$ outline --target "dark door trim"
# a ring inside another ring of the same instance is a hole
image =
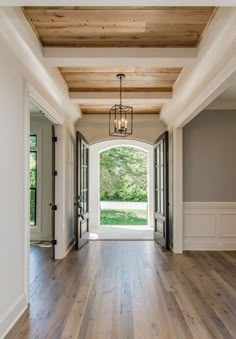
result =
[[[154,220],[155,218],[154,233],[154,240],[158,243],[164,248],[169,249],[169,180],[168,157],[168,131],[165,131],[156,141],[154,147],[154,158],[155,162],[154,167],[155,198],[154,200],[155,204],[155,213]],[[163,158],[161,156],[158,152],[162,152]],[[163,205],[160,208],[160,201]],[[160,178],[162,178],[162,182],[160,182]],[[159,146],[159,151],[157,150]]]
[[[56,146],[57,138],[55,135],[55,128],[56,127],[52,126],[52,181],[51,204],[50,202],[51,210],[51,218],[52,238],[52,259],[55,260],[55,246],[57,243],[56,239],[55,224],[55,214],[57,209],[56,200],[56,178],[57,174],[56,167]]]
[[[76,162],[75,171],[76,171],[75,176],[75,212],[75,247],[77,250],[88,242],[88,238],[84,237],[84,232],[88,235],[89,229],[89,175],[89,145],[85,137],[80,133],[76,131],[76,154],[75,158]],[[86,187],[86,193],[83,191]],[[83,231],[86,227],[86,232]]]

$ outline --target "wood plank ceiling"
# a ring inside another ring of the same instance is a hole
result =
[[[214,11],[214,7],[128,7],[124,8],[94,7],[25,7],[24,9],[27,16],[38,36],[43,46],[50,46],[93,47],[195,47],[198,43],[204,30]]]
[[[126,76],[122,83],[123,92],[138,92],[143,91],[150,92],[167,92],[172,91],[172,88],[182,69],[180,68],[152,68],[130,67],[125,68],[93,67],[67,67],[63,68],[60,68],[61,73],[65,80],[71,92],[118,92],[120,84],[116,77],[116,73],[124,73]]]
[[[210,21],[215,11],[215,7],[120,7],[116,8],[106,7],[24,7],[23,11],[41,42],[42,46],[53,47],[127,47],[170,47],[196,47],[199,42],[206,27]],[[116,78],[116,73],[125,73],[126,77],[123,83],[123,92],[172,92],[173,87],[182,69],[178,68],[151,68],[132,67],[122,68],[100,67],[64,67],[59,69],[71,92],[119,92],[119,82]],[[79,106],[84,114],[92,113],[107,113],[110,106],[105,105],[92,105],[88,103]],[[159,113],[162,105],[138,105],[134,104],[134,113]],[[114,98],[118,97],[118,93],[114,93]]]

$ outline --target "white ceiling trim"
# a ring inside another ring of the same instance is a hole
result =
[[[29,84],[28,86],[30,97],[30,101],[37,107],[38,105],[39,109],[42,109],[43,113],[49,120],[55,124],[63,124],[64,120],[64,118],[50,105],[48,101],[44,99],[41,95],[33,86]]]
[[[204,37],[199,47],[199,52],[196,61],[193,65],[188,67],[181,73],[180,78],[174,89],[172,101],[165,105],[161,113],[161,118],[167,123],[169,127],[182,127],[192,119],[214,100],[234,81],[236,74],[236,8],[220,8],[217,12]]]
[[[121,48],[71,48],[65,47],[61,48],[55,47],[43,47],[43,54],[48,65],[55,67],[118,67],[181,67],[192,64],[196,58],[198,52],[197,48]]]
[[[126,105],[130,105],[141,104],[145,105],[150,104],[161,104],[169,102],[172,98],[172,93],[170,92],[123,92],[123,99]],[[119,100],[119,93],[109,92],[70,92],[69,96],[73,103],[82,104],[110,104],[108,105],[116,104]]]

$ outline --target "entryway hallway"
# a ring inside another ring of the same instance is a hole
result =
[[[236,281],[235,273],[232,266],[236,259],[236,252],[188,252],[182,255],[176,255],[171,252],[162,251],[154,241],[98,241],[91,242],[78,251],[71,251],[63,261],[46,262],[45,249],[38,249],[38,261],[40,268],[37,276],[31,280],[31,286],[30,306],[6,337],[7,339],[26,338],[44,338],[57,339],[61,338],[98,339],[122,339],[179,338],[183,339],[198,338],[233,338],[236,332],[235,311],[236,298],[234,288]],[[31,276],[34,271],[31,265]]]

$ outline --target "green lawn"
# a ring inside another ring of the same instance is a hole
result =
[[[105,210],[101,210],[100,223],[102,225],[147,225],[147,212],[144,210],[107,210],[103,209]]]

